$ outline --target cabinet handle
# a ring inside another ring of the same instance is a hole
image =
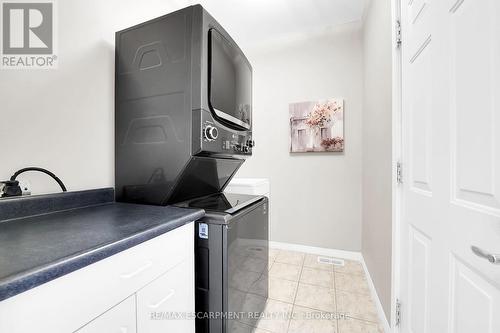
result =
[[[151,265],[152,267],[152,263],[153,262],[149,261],[145,263],[145,264],[134,271],[127,273],[121,274],[121,278],[126,279],[128,279],[137,275],[149,268]]]
[[[155,309],[161,306],[161,305],[175,294],[175,290],[174,289],[170,289],[169,293],[163,298],[161,300],[154,304],[150,304],[149,307]]]
[[[473,253],[479,257],[483,258],[489,261],[490,263],[495,264],[500,264],[500,254],[492,254],[487,252],[476,246],[471,246],[471,249]]]

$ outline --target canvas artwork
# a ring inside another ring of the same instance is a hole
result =
[[[343,118],[344,114],[343,99],[329,99],[327,100],[302,102],[289,104],[291,145],[290,146],[290,152],[344,152],[344,129]]]

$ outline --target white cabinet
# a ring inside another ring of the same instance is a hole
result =
[[[190,223],[102,260],[0,302],[0,332],[16,333],[39,332],[61,333],[82,332],[110,332],[126,333],[135,332],[137,312],[140,316],[139,324],[145,329],[139,329],[136,333],[147,333],[166,332],[155,327],[167,327],[166,321],[161,324],[147,323],[144,316],[150,312],[152,306],[156,306],[161,310],[194,312],[194,223]],[[194,319],[183,323],[179,322],[171,325],[185,325],[186,329],[172,331],[175,332],[194,332]],[[137,293],[141,300],[140,304],[136,305],[135,298]],[[174,289],[175,293],[169,296],[169,289]],[[170,299],[175,299],[174,305]],[[164,286],[162,280],[167,281]]]
[[[135,295],[133,295],[109,310],[77,331],[77,333],[104,333],[102,332],[111,333],[136,333],[136,304]]]
[[[186,316],[194,313],[194,283],[191,272],[191,267],[187,261],[177,266],[142,289],[137,294],[137,322],[138,332],[173,332],[194,333],[193,319]]]

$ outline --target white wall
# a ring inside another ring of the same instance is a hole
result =
[[[249,50],[248,54],[254,69],[254,132],[256,143],[254,154],[242,167],[237,177],[268,177],[271,185],[271,240],[321,247],[360,251],[361,246],[361,147],[362,69],[362,49],[359,24],[350,24],[333,31],[326,31],[316,36],[308,36],[304,39],[289,41],[284,45],[267,46],[259,50]],[[322,99],[342,96],[345,101],[345,153],[313,153],[289,154],[289,122],[288,103]]]
[[[57,174],[71,190],[105,187],[114,185],[114,32],[179,8],[181,4],[175,5],[176,1],[97,0],[75,1],[77,0],[57,1],[59,25],[59,68],[55,70],[0,70],[0,148],[2,155],[0,162],[0,180],[6,179],[17,169],[30,165],[46,167]],[[25,176],[31,180],[34,193],[59,191],[58,185],[46,176],[32,173]]]
[[[366,12],[363,34],[364,64],[364,83],[363,132],[363,213],[362,236],[362,253],[386,315],[390,323],[391,295],[391,276],[392,230],[392,176],[391,172],[392,154],[392,86],[391,82],[392,74],[392,40],[391,17],[391,1],[383,0],[372,0]]]

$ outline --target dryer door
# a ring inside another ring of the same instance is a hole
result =
[[[227,124],[237,129],[251,129],[252,105],[252,69],[250,64],[239,48],[225,38],[215,29],[209,30],[209,105],[215,117]]]

